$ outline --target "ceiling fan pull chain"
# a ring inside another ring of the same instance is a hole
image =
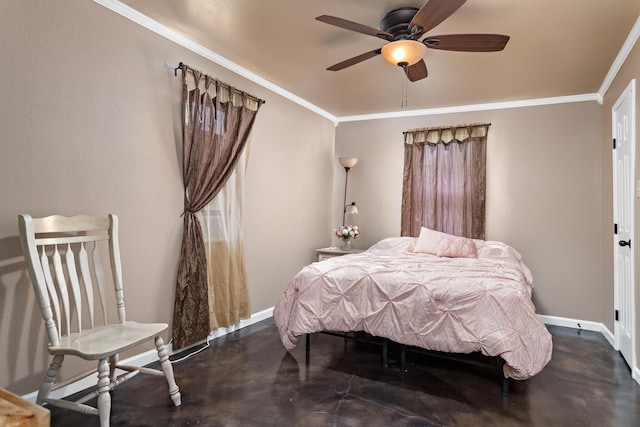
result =
[[[401,79],[402,83],[403,101],[402,109],[406,108],[407,104],[407,92],[406,77],[405,79],[403,75]]]
[[[406,70],[407,66],[406,63],[401,65],[402,70],[403,69],[404,73],[400,74],[401,78],[401,109],[403,109],[407,108],[408,104],[407,97],[408,99],[408,91],[407,84],[408,86],[407,80],[405,77]]]
[[[403,83],[404,89],[404,100],[405,98],[404,104],[404,108],[407,108],[408,106],[408,81],[403,74],[401,77]]]
[[[404,109],[404,85],[402,80],[401,83],[401,104],[400,108],[403,109]]]

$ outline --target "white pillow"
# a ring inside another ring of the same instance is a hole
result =
[[[447,234],[440,232],[423,227],[422,227],[416,244],[413,251],[416,252],[426,253],[430,254],[437,255],[438,251],[438,242]]]
[[[417,241],[417,238],[411,237],[389,237],[381,240],[370,247],[369,247],[368,251],[380,251],[384,252],[389,251],[398,252],[413,251],[415,242]]]

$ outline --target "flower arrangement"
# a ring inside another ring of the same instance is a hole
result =
[[[359,235],[359,231],[357,226],[349,225],[343,225],[334,230],[335,236],[344,241],[351,240],[349,239],[354,239]]]

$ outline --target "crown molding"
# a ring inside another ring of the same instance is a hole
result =
[[[179,33],[152,19],[132,8],[116,0],[92,0],[95,2],[155,33],[201,56],[283,97],[328,119],[337,124],[335,116],[300,97],[290,92],[262,77],[212,51]]]
[[[598,92],[601,98],[602,99],[626,60],[634,46],[640,37],[640,17],[639,15],[636,21],[626,40],[616,58],[610,68]]]
[[[526,107],[567,103],[594,101],[601,102],[601,97],[596,93],[591,94],[586,94],[569,96],[542,98],[525,100],[477,104],[456,106],[417,110],[401,111],[363,115],[337,117],[338,123],[355,121],[372,120],[430,115],[434,115],[456,113],[491,110]]]

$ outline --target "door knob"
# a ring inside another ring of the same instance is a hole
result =
[[[631,239],[627,240],[629,241],[625,241],[623,240],[619,241],[619,245],[623,247],[626,246],[632,247],[631,246]]]

